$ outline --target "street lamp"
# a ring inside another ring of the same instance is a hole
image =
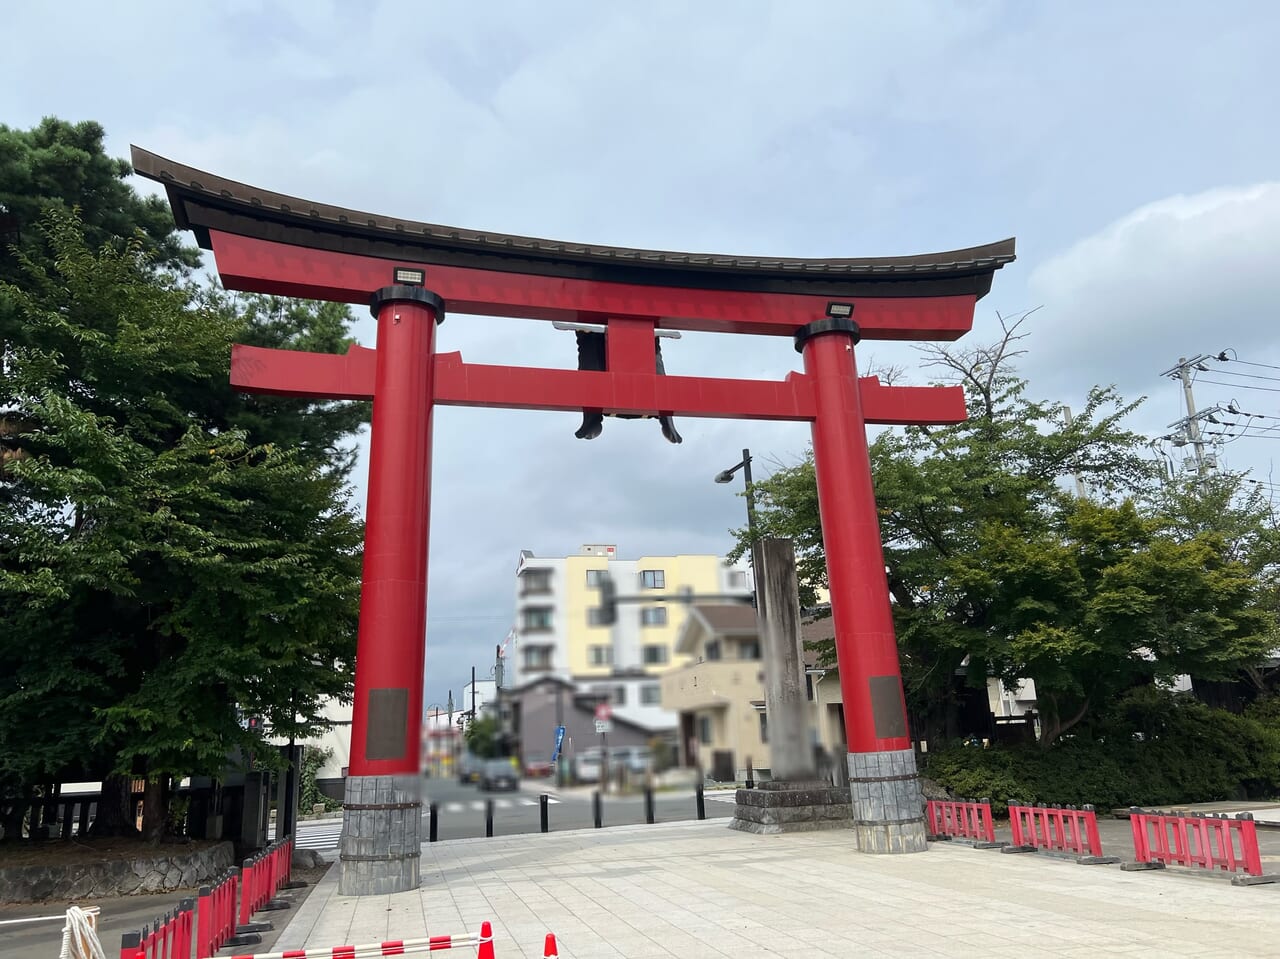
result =
[[[742,460],[737,464],[716,474],[714,481],[719,484],[727,484],[731,482],[735,473],[741,469],[744,477],[747,509],[748,527],[753,575],[753,590],[758,617],[763,615],[762,598],[759,586],[759,569],[757,545],[758,540],[756,524],[755,503],[755,495],[751,470],[751,455],[749,449],[743,448],[742,453]]]

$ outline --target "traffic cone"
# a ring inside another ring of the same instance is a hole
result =
[[[559,959],[556,941],[554,933],[547,933],[544,946],[544,955],[543,959]]]
[[[477,954],[477,959],[495,959],[491,922],[487,921],[483,921],[481,926],[480,935],[479,946]]]

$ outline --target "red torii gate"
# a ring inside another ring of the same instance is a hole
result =
[[[945,424],[965,419],[960,387],[893,387],[856,374],[854,346],[861,339],[954,340],[971,328],[976,300],[989,290],[994,271],[1015,258],[1013,240],[943,254],[863,259],[740,258],[571,244],[384,218],[263,191],[166,160],[134,147],[133,168],[165,185],[177,224],[194,231],[201,246],[213,251],[223,284],[231,289],[370,305],[378,325],[377,350],[355,347],[341,356],[235,346],[231,382],[244,391],[323,399],[373,399],[371,454],[351,752],[341,859],[345,893],[386,892],[416,887],[419,819],[417,793],[425,636],[432,410],[437,405],[810,421],[846,727],[858,848],[879,853],[923,850],[925,826],[907,722],[864,425]],[[435,330],[447,307],[450,312],[606,325],[607,370],[579,371],[467,364],[458,353],[435,354]],[[658,328],[790,336],[804,357],[804,371],[775,382],[656,374],[653,341]]]

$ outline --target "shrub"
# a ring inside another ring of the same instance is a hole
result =
[[[1033,745],[988,748],[954,746],[926,754],[925,774],[952,793],[963,798],[990,798],[995,812],[1005,814],[1010,799],[1050,804],[1092,804],[1102,813],[1118,807],[1164,805],[1277,795],[1280,790],[1280,705],[1263,704],[1242,716],[1210,708],[1188,696],[1145,687],[1128,693],[1091,726],[1045,750]]]

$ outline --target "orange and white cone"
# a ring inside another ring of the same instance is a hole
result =
[[[479,944],[477,955],[477,959],[495,959],[495,955],[491,923],[488,921],[483,921],[481,926]]]
[[[544,955],[543,959],[559,959],[555,935],[552,933],[548,933],[545,938],[544,951]]]

